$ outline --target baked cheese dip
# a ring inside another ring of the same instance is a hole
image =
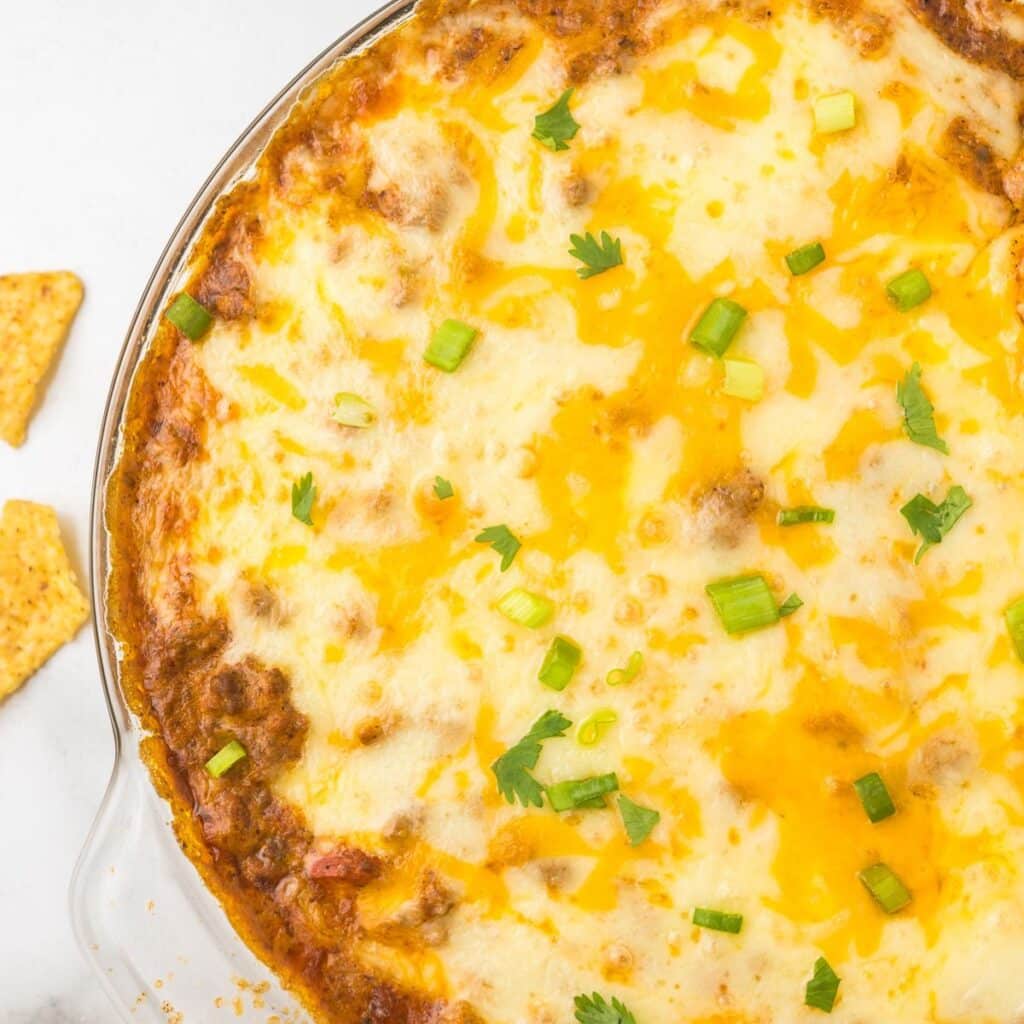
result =
[[[123,687],[149,733],[142,753],[174,810],[181,842],[241,935],[322,1022],[382,1024],[801,1024],[828,1015],[850,1024],[1010,1024],[1024,1020],[1024,468],[1019,203],[1023,202],[1024,16],[1005,0],[437,0],[317,81],[209,221],[136,374],[106,508],[112,539],[109,626],[121,646]]]

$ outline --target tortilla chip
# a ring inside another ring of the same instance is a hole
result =
[[[13,692],[65,643],[73,637],[88,616],[88,603],[80,589],[62,543],[56,513],[48,506],[22,501],[8,501],[0,518],[0,700]]]
[[[82,284],[73,273],[63,272],[35,273],[0,276],[0,438],[17,447],[24,442],[26,427],[35,402],[37,387],[62,344],[81,302],[83,294]]]

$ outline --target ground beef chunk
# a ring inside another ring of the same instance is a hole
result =
[[[590,199],[593,191],[590,182],[583,176],[576,173],[566,178],[562,186],[562,193],[566,203],[569,207],[576,208],[584,206]]]
[[[979,188],[995,195],[1004,195],[1003,173],[1005,166],[1004,161],[992,150],[991,146],[977,135],[966,118],[957,116],[949,125],[944,134],[940,150],[944,158],[965,178]]]
[[[978,64],[1001,71],[1015,78],[1024,78],[1024,47],[999,27],[999,8],[984,0],[967,3],[962,0],[908,0],[909,5],[951,50]],[[1002,7],[1009,13],[1011,5],[1003,3]]]
[[[977,746],[972,737],[952,732],[943,732],[929,738],[912,756],[908,769],[908,782],[911,790],[915,795],[923,797],[934,796],[941,790],[954,788],[963,784],[977,766],[978,758]]]
[[[287,678],[280,670],[261,666],[254,659],[248,658],[234,665],[219,665],[201,680],[197,692],[209,736],[195,736],[197,759],[203,762],[232,738],[240,741],[248,753],[248,761],[253,769],[262,772],[296,761],[301,753],[307,726],[306,719],[290,704],[290,685]]]
[[[318,854],[310,854],[306,859],[306,870],[309,877],[317,879],[334,879],[358,887],[366,886],[379,877],[383,868],[383,862],[378,858],[355,847],[341,846],[332,851]]]
[[[425,920],[435,919],[446,915],[457,905],[457,897],[451,888],[434,872],[427,870],[421,880],[417,903]]]
[[[201,277],[197,289],[197,300],[218,317],[227,320],[235,320],[251,313],[253,308],[250,277],[243,263],[236,259],[225,256],[219,256],[211,263]]]
[[[599,5],[590,0],[515,0],[521,11],[539,22],[549,34],[570,44],[569,77],[574,84],[582,83],[593,77],[620,73],[628,61],[643,53],[649,45],[646,23],[649,16],[660,4],[661,0],[604,0]]]
[[[363,195],[367,206],[381,214],[385,219],[404,227],[422,227],[436,233],[443,227],[449,211],[448,193],[440,183],[433,183],[417,191],[406,191],[394,183],[377,190],[368,189]]]
[[[1024,156],[1020,156],[1008,166],[1003,175],[1003,191],[1017,209],[1024,209]]]
[[[730,548],[737,546],[753,517],[763,504],[765,493],[765,486],[762,480],[747,468],[741,468],[717,480],[694,496],[693,503],[696,514],[696,522],[699,532],[716,546]]]
[[[852,38],[860,54],[867,58],[877,57],[882,55],[887,47],[891,34],[889,22],[881,13],[873,9],[863,0],[811,0],[811,9],[817,15],[833,22]]]

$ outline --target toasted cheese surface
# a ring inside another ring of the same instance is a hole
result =
[[[1016,22],[977,12],[986,56],[913,2],[722,4],[581,5],[576,25],[536,3],[435,5],[313,88],[199,247],[189,291],[214,314],[213,328],[193,342],[166,326],[139,374],[113,497],[115,632],[128,648],[125,670],[189,806],[197,858],[243,933],[326,1020],[481,1020],[503,1024],[568,1020],[581,993],[620,999],[640,1024],[814,1021],[804,989],[819,956],[840,976],[837,1021],[1012,1022],[1024,1011],[1024,677],[1003,613],[1019,597],[1024,491],[1016,182],[1022,86],[1015,76]],[[615,772],[619,789],[603,806],[564,811],[507,802],[491,765],[551,709],[573,724],[543,744],[531,774],[543,785]],[[803,607],[765,629],[730,637],[704,591],[709,582],[759,572],[779,602],[796,592]],[[725,394],[723,365],[687,339],[713,298],[726,296],[749,312],[726,357],[758,364],[765,379],[760,401]],[[918,493],[938,504],[959,485],[972,505],[924,555],[901,510]],[[916,363],[948,455],[909,438],[896,388]],[[479,331],[463,363],[447,374],[422,358],[436,328],[452,317]],[[620,241],[623,264],[582,280],[568,239],[590,232]],[[534,120],[569,87],[578,133],[556,152],[533,138]],[[583,661],[564,691],[543,686],[537,672],[556,634],[580,646]],[[857,877],[876,862],[889,866],[912,894],[908,906],[887,915]],[[508,620],[496,605],[515,587],[550,599],[555,614],[536,630]],[[815,129],[815,101],[846,90],[856,98],[856,126],[834,135]],[[872,771],[884,778],[897,813],[872,824],[852,784]],[[933,295],[905,313],[887,295],[886,284],[911,267],[926,273]],[[620,793],[661,816],[647,839],[632,846],[616,804]],[[211,780],[203,763],[231,738],[249,751],[240,768]],[[506,572],[479,532],[502,523],[522,544]],[[356,394],[374,410],[368,427],[343,426],[334,417],[338,393]],[[808,504],[834,509],[834,523],[778,526],[778,510]],[[783,257],[816,240],[828,255],[810,274],[792,276]],[[743,915],[738,935],[693,926],[695,907]],[[293,513],[293,489],[309,473],[316,488],[309,523]],[[596,744],[580,743],[579,726],[601,709],[615,714]],[[643,666],[626,685],[607,684],[636,651]]]

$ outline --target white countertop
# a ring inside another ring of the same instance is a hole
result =
[[[0,38],[0,273],[71,268],[84,280],[87,295],[66,347],[38,407],[25,446],[15,451],[0,443],[0,503],[15,496],[55,506],[76,570],[86,580],[88,523],[94,452],[109,381],[135,305],[164,244],[193,195],[229,145],[286,82],[348,27],[378,6],[377,0],[215,0],[166,2],[33,0],[4,8]],[[77,950],[70,929],[67,890],[72,868],[102,796],[112,763],[113,746],[90,630],[86,628],[0,709],[0,1020],[5,1024],[105,1024],[115,1017]]]

